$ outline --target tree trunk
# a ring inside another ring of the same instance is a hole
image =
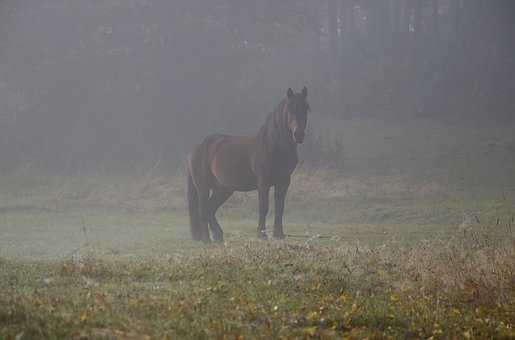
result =
[[[403,0],[403,2],[401,12],[401,18],[400,22],[401,26],[400,31],[401,34],[408,33],[410,32],[411,18],[413,6],[412,8],[412,1],[414,0]]]
[[[414,13],[414,17],[413,26],[415,34],[419,37],[422,32],[422,1],[424,0],[415,0]]]
[[[333,63],[337,60],[338,50],[338,30],[337,26],[338,12],[338,7],[337,0],[328,0],[328,28],[329,46],[330,62]]]
[[[439,5],[439,1],[437,0],[433,0],[432,3],[432,17],[433,35],[435,39],[435,40],[439,41],[440,39],[439,17],[438,11]]]
[[[452,20],[453,33],[454,33],[456,37],[460,34],[461,18],[461,1],[459,0],[455,0],[453,1],[452,2],[452,9],[451,7],[452,15]]]
[[[340,15],[343,22],[342,29],[343,33],[342,36],[345,36],[352,32],[352,27],[351,17],[352,13],[352,7],[351,0],[341,0],[340,7]]]
[[[392,8],[392,27],[393,35],[396,36],[399,34],[400,14],[400,7],[399,0],[391,0],[393,1]]]

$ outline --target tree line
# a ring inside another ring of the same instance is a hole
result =
[[[514,55],[515,27],[512,22],[515,6],[511,0],[280,0],[127,0],[84,1],[76,0],[6,0],[0,3],[0,138],[1,170],[8,172],[26,166],[68,173],[105,167],[115,167],[123,170],[159,160],[171,168],[178,166],[185,153],[204,135],[211,132],[254,133],[265,116],[282,97],[286,88],[308,85],[313,111],[341,119],[377,116],[392,119],[455,117],[462,120],[511,121],[515,110],[515,59]]]

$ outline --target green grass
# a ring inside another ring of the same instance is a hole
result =
[[[403,338],[407,337],[498,338],[515,336],[513,328],[515,300],[513,246],[488,245],[477,249],[472,241],[447,243],[436,242],[420,244],[415,248],[389,243],[382,247],[360,247],[342,242],[337,246],[313,246],[291,242],[263,242],[234,238],[224,246],[194,247],[176,254],[142,257],[99,256],[84,252],[56,262],[22,262],[7,259],[0,262],[0,337],[13,337],[22,333],[24,338],[228,338],[334,338],[344,336],[354,338]],[[485,259],[481,257],[483,251],[492,255]]]
[[[0,338],[120,338],[124,339],[159,338],[366,338],[508,338],[514,336],[515,280],[515,250],[513,240],[513,202],[507,199],[485,199],[463,198],[436,190],[428,193],[411,186],[409,190],[399,189],[397,182],[382,178],[333,177],[329,174],[301,172],[296,175],[288,201],[285,223],[288,240],[264,242],[255,239],[256,213],[256,194],[236,194],[218,214],[227,238],[224,245],[203,245],[190,240],[181,177],[110,178],[106,177],[60,178],[3,178],[12,188],[0,196]]]
[[[0,177],[0,339],[116,338],[120,339],[205,338],[356,338],[514,338],[515,316],[515,204],[513,135],[511,127],[465,127],[460,124],[433,124],[423,120],[398,124],[375,121],[352,120],[341,123],[320,121],[317,129],[341,136],[343,168],[338,170],[297,170],[287,198],[285,220],[286,241],[261,242],[255,239],[257,199],[255,193],[234,195],[217,214],[227,237],[224,245],[204,245],[191,241],[185,204],[183,176],[147,174],[132,177],[106,175],[67,177],[36,176],[28,173]]]
[[[107,177],[63,178],[23,178],[1,179],[16,189],[0,196],[0,256],[30,259],[54,259],[69,255],[86,244],[103,254],[133,254],[142,255],[173,252],[187,244],[190,239],[187,212],[185,205],[183,181],[180,177],[167,177],[111,178]],[[331,174],[310,174],[302,170],[296,175],[288,197],[285,218],[285,232],[295,239],[315,238],[311,241],[317,244],[337,243],[341,240],[363,242],[376,245],[392,239],[409,241],[427,238],[460,235],[466,230],[483,225],[498,224],[505,225],[512,219],[515,211],[513,201],[505,199],[483,199],[461,198],[439,191],[427,193],[416,189],[405,190],[382,178],[376,180],[341,177],[333,178]],[[217,213],[227,237],[254,238],[257,220],[257,200],[255,194],[237,194]],[[273,221],[273,210],[268,220],[269,232]],[[377,189],[378,182],[384,187]]]

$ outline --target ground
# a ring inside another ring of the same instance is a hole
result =
[[[410,145],[394,141],[401,134],[396,127],[383,128],[380,135],[371,123],[350,122],[344,130],[344,168],[336,169],[301,167],[295,174],[287,202],[285,221],[286,241],[260,241],[255,238],[257,200],[254,193],[234,195],[218,214],[226,236],[226,243],[206,245],[190,241],[184,195],[184,176],[179,172],[172,174],[145,172],[125,176],[105,173],[69,176],[36,175],[27,170],[0,179],[0,338],[17,339],[64,338],[117,338],[121,339],[164,338],[477,338],[515,338],[515,192],[510,170],[514,167],[510,135],[496,131],[468,140],[460,127],[444,130],[426,127],[412,133]],[[428,149],[416,155],[417,140]],[[479,165],[473,160],[488,151]]]

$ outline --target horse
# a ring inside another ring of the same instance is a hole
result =
[[[307,117],[310,107],[307,101],[307,88],[296,94],[290,87],[286,92],[286,96],[266,119],[255,136],[238,136],[214,134],[207,137],[188,155],[186,163],[187,181],[187,197],[190,220],[191,237],[196,241],[211,242],[208,225],[215,242],[223,242],[223,231],[215,216],[217,210],[235,191],[242,192],[258,190],[259,212],[259,220],[257,230],[258,239],[267,239],[265,222],[269,207],[269,189],[274,186],[275,212],[273,235],[274,239],[284,239],[283,224],[283,217],[286,194],[290,184],[291,176],[298,163],[297,145],[303,143],[307,124]]]

